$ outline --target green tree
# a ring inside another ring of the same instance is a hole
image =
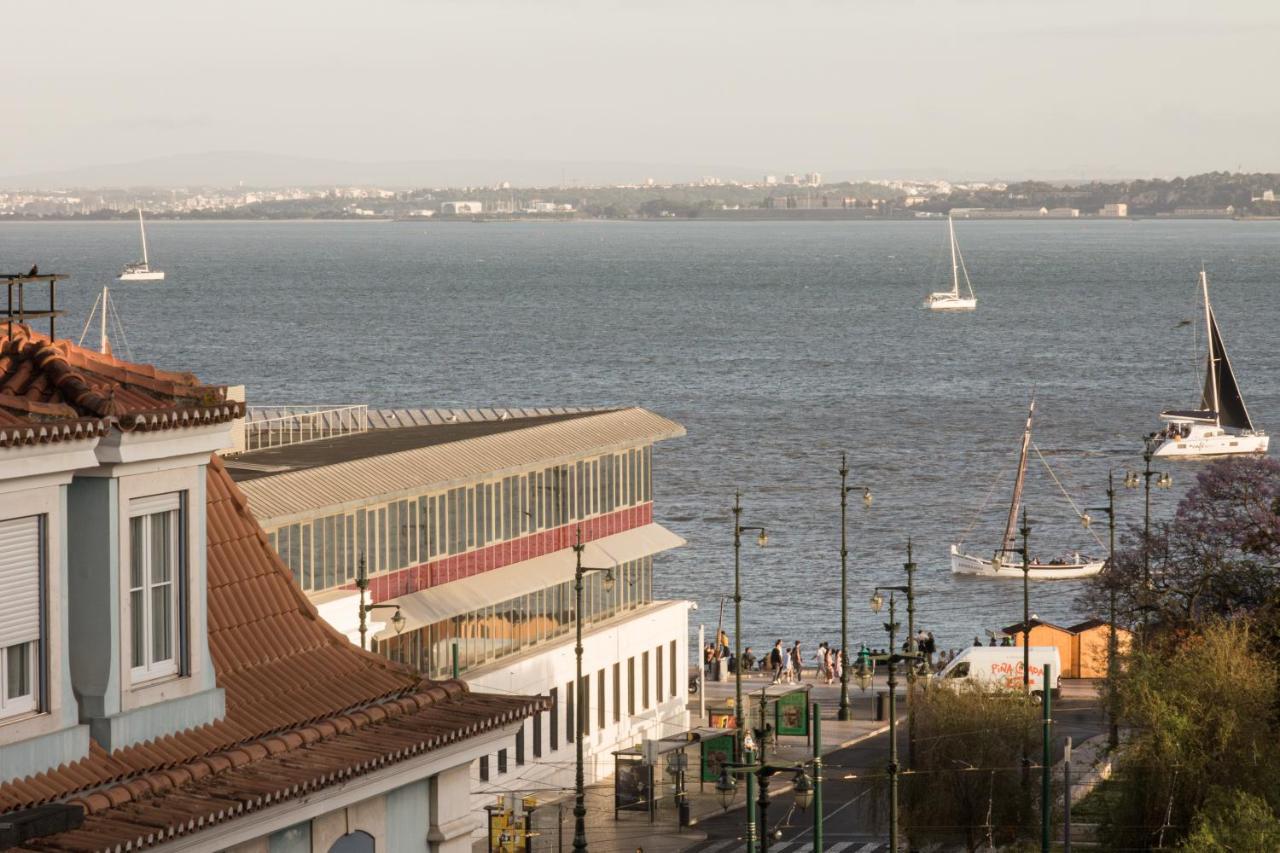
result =
[[[915,765],[904,776],[903,823],[914,848],[936,843],[963,843],[970,852],[992,844],[1008,844],[1035,820],[1030,803],[1039,801],[1024,788],[1021,765],[1024,739],[1033,755],[1040,752],[1040,711],[1018,694],[935,688],[922,695],[916,705]],[[1030,783],[1038,792],[1038,777]]]
[[[1209,794],[1204,807],[1197,817],[1195,828],[1180,848],[1187,853],[1245,853],[1249,851],[1280,851],[1280,820],[1264,798],[1235,789],[1214,788]]]
[[[1147,849],[1172,846],[1185,837],[1206,803],[1207,792],[1226,784],[1246,793],[1275,799],[1280,791],[1280,770],[1271,758],[1278,733],[1275,716],[1280,689],[1276,668],[1260,645],[1249,622],[1244,621],[1207,623],[1199,632],[1176,642],[1152,643],[1128,656],[1126,667],[1117,678],[1118,714],[1132,734],[1116,759],[1117,792],[1099,830],[1106,849]]]

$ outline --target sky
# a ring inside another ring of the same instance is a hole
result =
[[[594,162],[671,164],[671,168],[714,168],[735,178],[816,170],[828,177],[968,178],[1169,176],[1213,170],[1280,171],[1280,110],[1275,107],[1276,49],[1280,42],[1280,3],[1106,0],[792,0],[782,3],[753,0],[364,0],[221,0],[214,2],[3,0],[7,51],[0,73],[0,110],[9,127],[0,137],[0,176],[220,151],[244,151],[358,162],[484,160],[560,162],[589,182]]]

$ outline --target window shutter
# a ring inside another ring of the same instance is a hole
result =
[[[40,639],[40,524],[38,515],[0,522],[0,648]]]
[[[180,506],[180,493],[175,492],[165,494],[134,498],[129,501],[129,511],[131,518],[160,512],[178,510]]]

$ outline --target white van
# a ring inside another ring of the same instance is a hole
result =
[[[940,672],[935,682],[949,686],[969,684],[988,690],[996,689],[1022,691],[1023,684],[1024,651],[1022,647],[983,647],[973,646],[963,650]],[[1051,696],[1058,697],[1062,668],[1059,650],[1054,645],[1029,648],[1030,674],[1030,688],[1034,697],[1043,697],[1045,666],[1051,666]]]

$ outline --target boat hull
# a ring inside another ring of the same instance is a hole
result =
[[[953,573],[958,575],[992,579],[1022,579],[1024,574],[1022,564],[1013,562],[996,564],[991,560],[962,553],[957,545],[952,545],[950,551]],[[1082,560],[1076,563],[1059,565],[1032,565],[1027,573],[1028,580],[1069,580],[1087,578],[1099,574],[1104,566],[1104,561]]]
[[[1269,436],[1258,432],[1235,434],[1229,433],[1216,426],[1192,425],[1188,436],[1167,437],[1154,449],[1153,456],[1169,458],[1195,458],[1219,456],[1265,454],[1269,446]]]
[[[149,271],[147,272],[123,272],[117,277],[117,281],[163,281],[166,274],[162,271]]]
[[[971,311],[976,309],[976,298],[963,298],[953,296],[949,293],[933,293],[925,300],[924,307],[934,311]]]

